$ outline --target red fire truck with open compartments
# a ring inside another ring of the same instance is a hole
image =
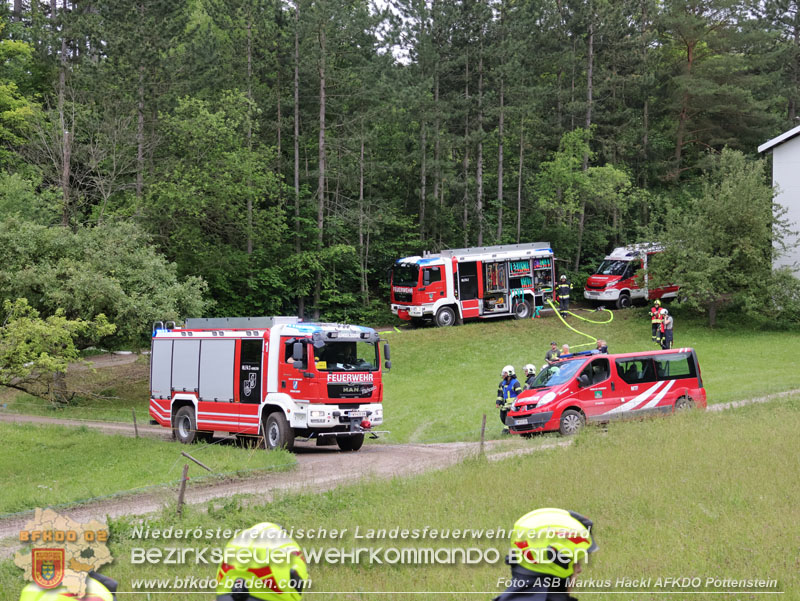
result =
[[[655,243],[642,243],[630,246],[615,248],[602,262],[594,274],[587,279],[583,296],[588,300],[599,303],[610,302],[620,309],[630,307],[634,300],[650,300],[676,297],[680,286],[673,285],[657,288],[650,288],[647,273],[648,262],[664,248],[660,245]],[[636,281],[636,275],[639,270],[644,270],[643,287]]]
[[[293,447],[296,436],[316,440],[318,444],[336,444],[344,451],[356,451],[362,446],[365,434],[377,434],[371,427],[383,424],[380,337],[374,329],[360,326],[324,323],[305,323],[294,317],[188,318],[184,327],[176,327],[173,322],[155,322],[152,335],[149,413],[156,423],[172,429],[178,441],[189,444],[196,439],[210,439],[215,432],[262,436],[268,449]],[[389,344],[383,344],[384,368],[390,369]]]
[[[396,261],[391,270],[391,311],[402,319],[418,324],[430,319],[438,326],[449,326],[468,318],[492,318],[512,315],[520,319],[531,317],[535,308],[544,306],[546,298],[551,296],[555,279],[553,252],[548,242],[444,250],[437,254],[425,253],[421,256],[409,256]]]

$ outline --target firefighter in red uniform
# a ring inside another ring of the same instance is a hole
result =
[[[661,304],[660,300],[656,299],[653,304],[650,310],[651,326],[651,335],[653,343],[660,343],[659,337],[659,333],[661,322],[660,309],[661,311]]]

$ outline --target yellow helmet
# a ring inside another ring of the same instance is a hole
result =
[[[305,559],[299,546],[280,526],[264,521],[240,533],[226,545],[224,558],[218,569],[216,594],[219,601],[297,601],[301,599],[303,586],[308,579],[308,571]]]
[[[112,591],[116,591],[117,583],[113,579],[91,572],[87,581],[87,589],[84,597],[80,601],[115,601],[115,596]],[[62,585],[52,589],[45,589],[32,582],[23,589],[20,596],[19,601],[75,601],[75,595],[71,594],[66,587]]]
[[[536,573],[554,576],[558,578],[569,578],[574,572],[575,562],[585,559],[598,548],[593,538],[592,532],[593,522],[587,518],[575,512],[554,508],[544,508],[529,512],[515,523],[511,541],[512,546],[511,563],[516,563],[521,567]]]
[[[654,304],[656,307],[660,307],[661,305],[661,301],[658,299],[657,298],[654,302]]]

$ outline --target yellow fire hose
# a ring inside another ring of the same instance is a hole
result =
[[[589,335],[578,330],[566,322],[566,321],[560,311],[555,305],[552,300],[548,298],[547,302],[552,308],[564,325],[569,329],[583,337],[589,338],[592,342],[573,346],[570,350],[574,349],[591,346],[597,342],[597,339]],[[610,323],[613,319],[613,312],[604,308],[599,310],[609,312],[609,318],[604,321],[598,321],[585,318],[570,311],[564,312],[577,318],[590,323],[599,324],[605,324]]]

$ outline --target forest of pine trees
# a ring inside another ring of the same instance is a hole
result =
[[[741,152],[740,161],[756,161],[756,146],[797,124],[800,96],[800,2],[787,0],[383,0],[7,0],[0,10],[0,297],[24,297],[45,314],[64,307],[69,317],[90,319],[101,311],[132,336],[137,323],[146,334],[150,319],[202,312],[208,315],[296,314],[350,320],[384,318],[387,304],[387,269],[395,259],[425,250],[547,240],[577,284],[614,245],[670,236],[669,227],[692,213],[724,148]]]

